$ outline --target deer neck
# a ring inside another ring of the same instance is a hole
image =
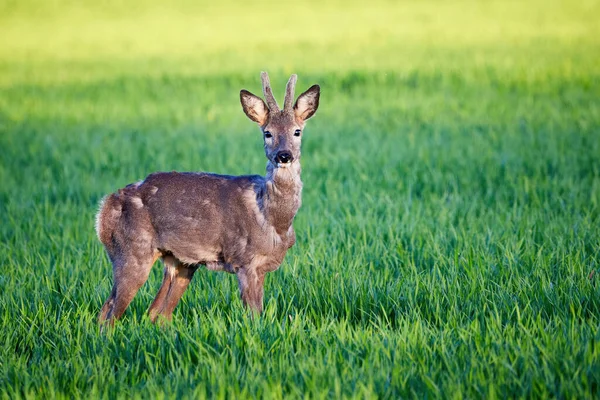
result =
[[[301,204],[301,194],[302,188],[300,161],[296,161],[286,168],[278,168],[269,161],[267,165],[266,182],[266,194],[263,205],[266,219],[275,229],[280,236],[288,232],[292,224],[294,218]]]

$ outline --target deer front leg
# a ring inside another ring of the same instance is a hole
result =
[[[245,306],[249,308],[253,311],[260,314],[263,309],[263,292],[265,272],[257,271],[256,269],[244,268],[240,268],[237,273],[239,287],[241,298]]]

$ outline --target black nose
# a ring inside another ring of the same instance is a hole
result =
[[[279,151],[276,156],[276,160],[278,163],[285,164],[291,162],[293,158],[291,153],[287,151]]]

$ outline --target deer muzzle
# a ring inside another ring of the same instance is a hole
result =
[[[279,165],[283,165],[291,163],[293,161],[293,157],[291,153],[288,151],[281,151],[276,154],[275,160]]]

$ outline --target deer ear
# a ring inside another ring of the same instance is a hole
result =
[[[294,106],[294,112],[296,117],[304,121],[312,117],[317,110],[319,105],[320,91],[319,85],[313,85],[306,91],[299,96]]]
[[[253,94],[246,90],[240,90],[240,99],[242,106],[243,110],[248,117],[248,118],[262,126],[267,122],[269,111],[264,101],[259,97]]]

